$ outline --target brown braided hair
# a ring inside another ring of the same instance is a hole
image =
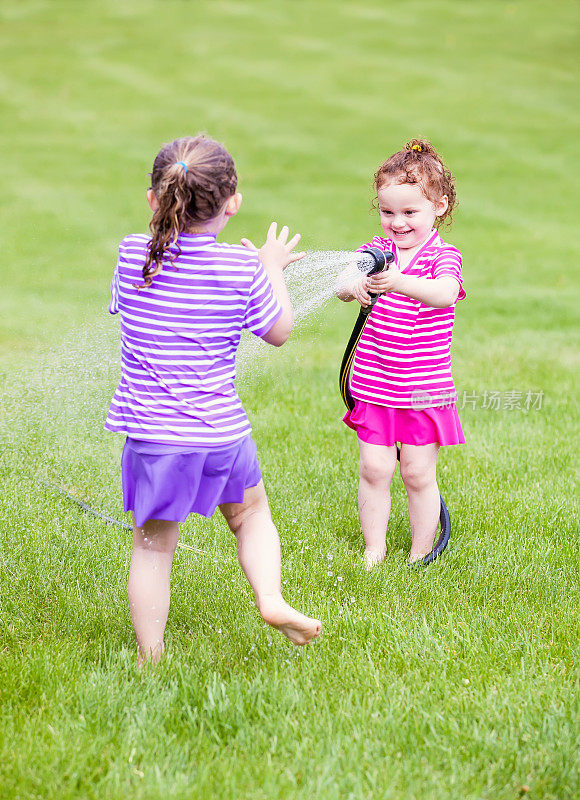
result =
[[[377,193],[382,186],[392,182],[401,184],[406,183],[419,185],[423,193],[431,202],[437,203],[445,194],[448,198],[448,207],[442,216],[436,218],[434,225],[437,229],[444,223],[451,225],[453,211],[457,204],[455,180],[451,172],[445,165],[433,145],[427,139],[411,139],[403,148],[385,161],[374,175],[374,188]]]
[[[143,283],[135,288],[145,288],[150,286],[155,275],[159,273],[167,250],[176,243],[179,234],[188,231],[212,219],[219,214],[227,200],[237,191],[237,176],[233,159],[222,144],[203,134],[192,137],[183,137],[164,145],[155,159],[151,176],[152,188],[159,205],[150,222],[152,236],[143,270]],[[177,269],[174,263],[179,251],[170,254],[170,262]]]

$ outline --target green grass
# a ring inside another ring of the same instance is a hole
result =
[[[1,798],[236,798],[515,800],[520,797],[572,800],[578,794],[578,512],[576,503],[578,243],[573,231],[578,194],[577,3],[447,1],[263,2],[1,0],[3,144],[2,223],[5,286],[0,295],[1,436],[0,791]],[[355,310],[332,300],[240,387],[253,427],[273,511],[282,537],[284,590],[290,601],[323,620],[324,634],[313,646],[299,651],[260,623],[223,520],[188,520],[182,538],[204,552],[177,551],[166,660],[154,672],[137,673],[126,591],[130,544],[125,533],[86,516],[34,479],[37,475],[73,491],[120,518],[119,440],[101,427],[117,377],[117,323],[104,313],[117,243],[127,232],[145,230],[147,173],[162,141],[204,129],[227,144],[236,159],[245,203],[224,238],[260,240],[273,217],[301,231],[307,249],[352,249],[379,229],[370,208],[372,172],[410,136],[426,135],[439,147],[457,178],[460,204],[449,239],[462,250],[468,299],[459,305],[454,340],[454,374],[458,390],[478,397],[460,413],[469,444],[442,452],[438,477],[453,518],[453,545],[440,563],[424,572],[405,568],[410,541],[403,487],[396,476],[386,564],[369,576],[361,571],[361,539],[356,508],[357,459],[354,436],[342,424],[336,373]],[[540,410],[483,409],[483,394],[543,391]]]

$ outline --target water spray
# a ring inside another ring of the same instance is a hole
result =
[[[369,305],[361,308],[350,337],[342,360],[339,375],[339,387],[342,398],[349,411],[353,411],[355,402],[350,391],[349,382],[352,365],[357,347],[368,319],[380,295],[370,293],[371,301]],[[356,265],[358,269],[369,277],[387,270],[396,258],[391,251],[384,251],[376,247],[369,247],[362,251],[357,259]],[[440,535],[432,550],[416,564],[427,566],[439,557],[445,550],[450,540],[451,528],[450,516],[443,498],[440,494]],[[400,462],[400,448],[397,444],[397,458]]]

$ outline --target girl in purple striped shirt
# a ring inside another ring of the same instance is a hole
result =
[[[446,220],[450,220],[456,197],[454,179],[429,141],[414,138],[401,150],[385,161],[375,175],[375,187],[384,237],[377,236],[359,251],[370,245],[394,252],[396,261],[385,271],[370,278],[348,270],[338,280],[336,295],[346,302],[356,299],[363,306],[370,305],[370,293],[380,296],[370,315],[355,353],[350,388],[356,406],[343,419],[358,435],[360,459],[359,510],[365,545],[365,565],[368,570],[384,560],[386,552],[386,530],[390,512],[390,486],[396,465],[396,443],[401,443],[400,471],[408,497],[412,542],[409,561],[418,561],[431,550],[436,533],[440,507],[436,468],[439,446],[465,443],[456,407],[456,393],[451,374],[450,349],[456,301],[463,298],[461,252],[443,241],[436,229]]]
[[[112,283],[110,313],[120,313],[122,374],[107,417],[106,428],[127,434],[122,457],[122,480],[125,511],[133,511],[133,546],[128,589],[131,614],[138,645],[138,664],[159,659],[164,649],[164,633],[170,604],[170,573],[179,533],[179,525],[192,511],[210,517],[218,506],[237,540],[239,562],[254,592],[261,617],[300,646],[319,635],[322,623],[299,612],[287,604],[281,595],[279,534],[272,520],[248,420],[235,389],[235,356],[244,327],[270,344],[281,346],[292,329],[293,313],[283,274],[286,266],[304,255],[292,252],[301,237],[297,234],[288,241],[289,229],[271,224],[264,246],[258,251],[248,239],[237,245],[218,243],[215,238],[242,204],[233,159],[222,145],[203,135],[174,140],[162,148],[154,162],[148,201],[152,211],[151,236],[129,235],[122,241]]]

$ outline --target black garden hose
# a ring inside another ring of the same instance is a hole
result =
[[[107,515],[103,512],[90,506],[86,503],[57,485],[48,482],[40,478],[35,478],[34,481],[59,494],[67,498],[79,507],[82,511],[103,521],[108,524],[118,527],[126,531],[132,531],[134,527],[124,522],[116,519]],[[178,542],[177,547],[195,552],[201,554],[205,554],[204,550],[194,547],[182,542]]]
[[[36,481],[51,490],[67,498],[77,505],[81,509],[88,514],[102,520],[108,524],[121,528],[127,531],[132,531],[132,526],[124,522],[115,519],[98,510],[93,508],[86,503],[57,485],[48,482],[36,477]]]

